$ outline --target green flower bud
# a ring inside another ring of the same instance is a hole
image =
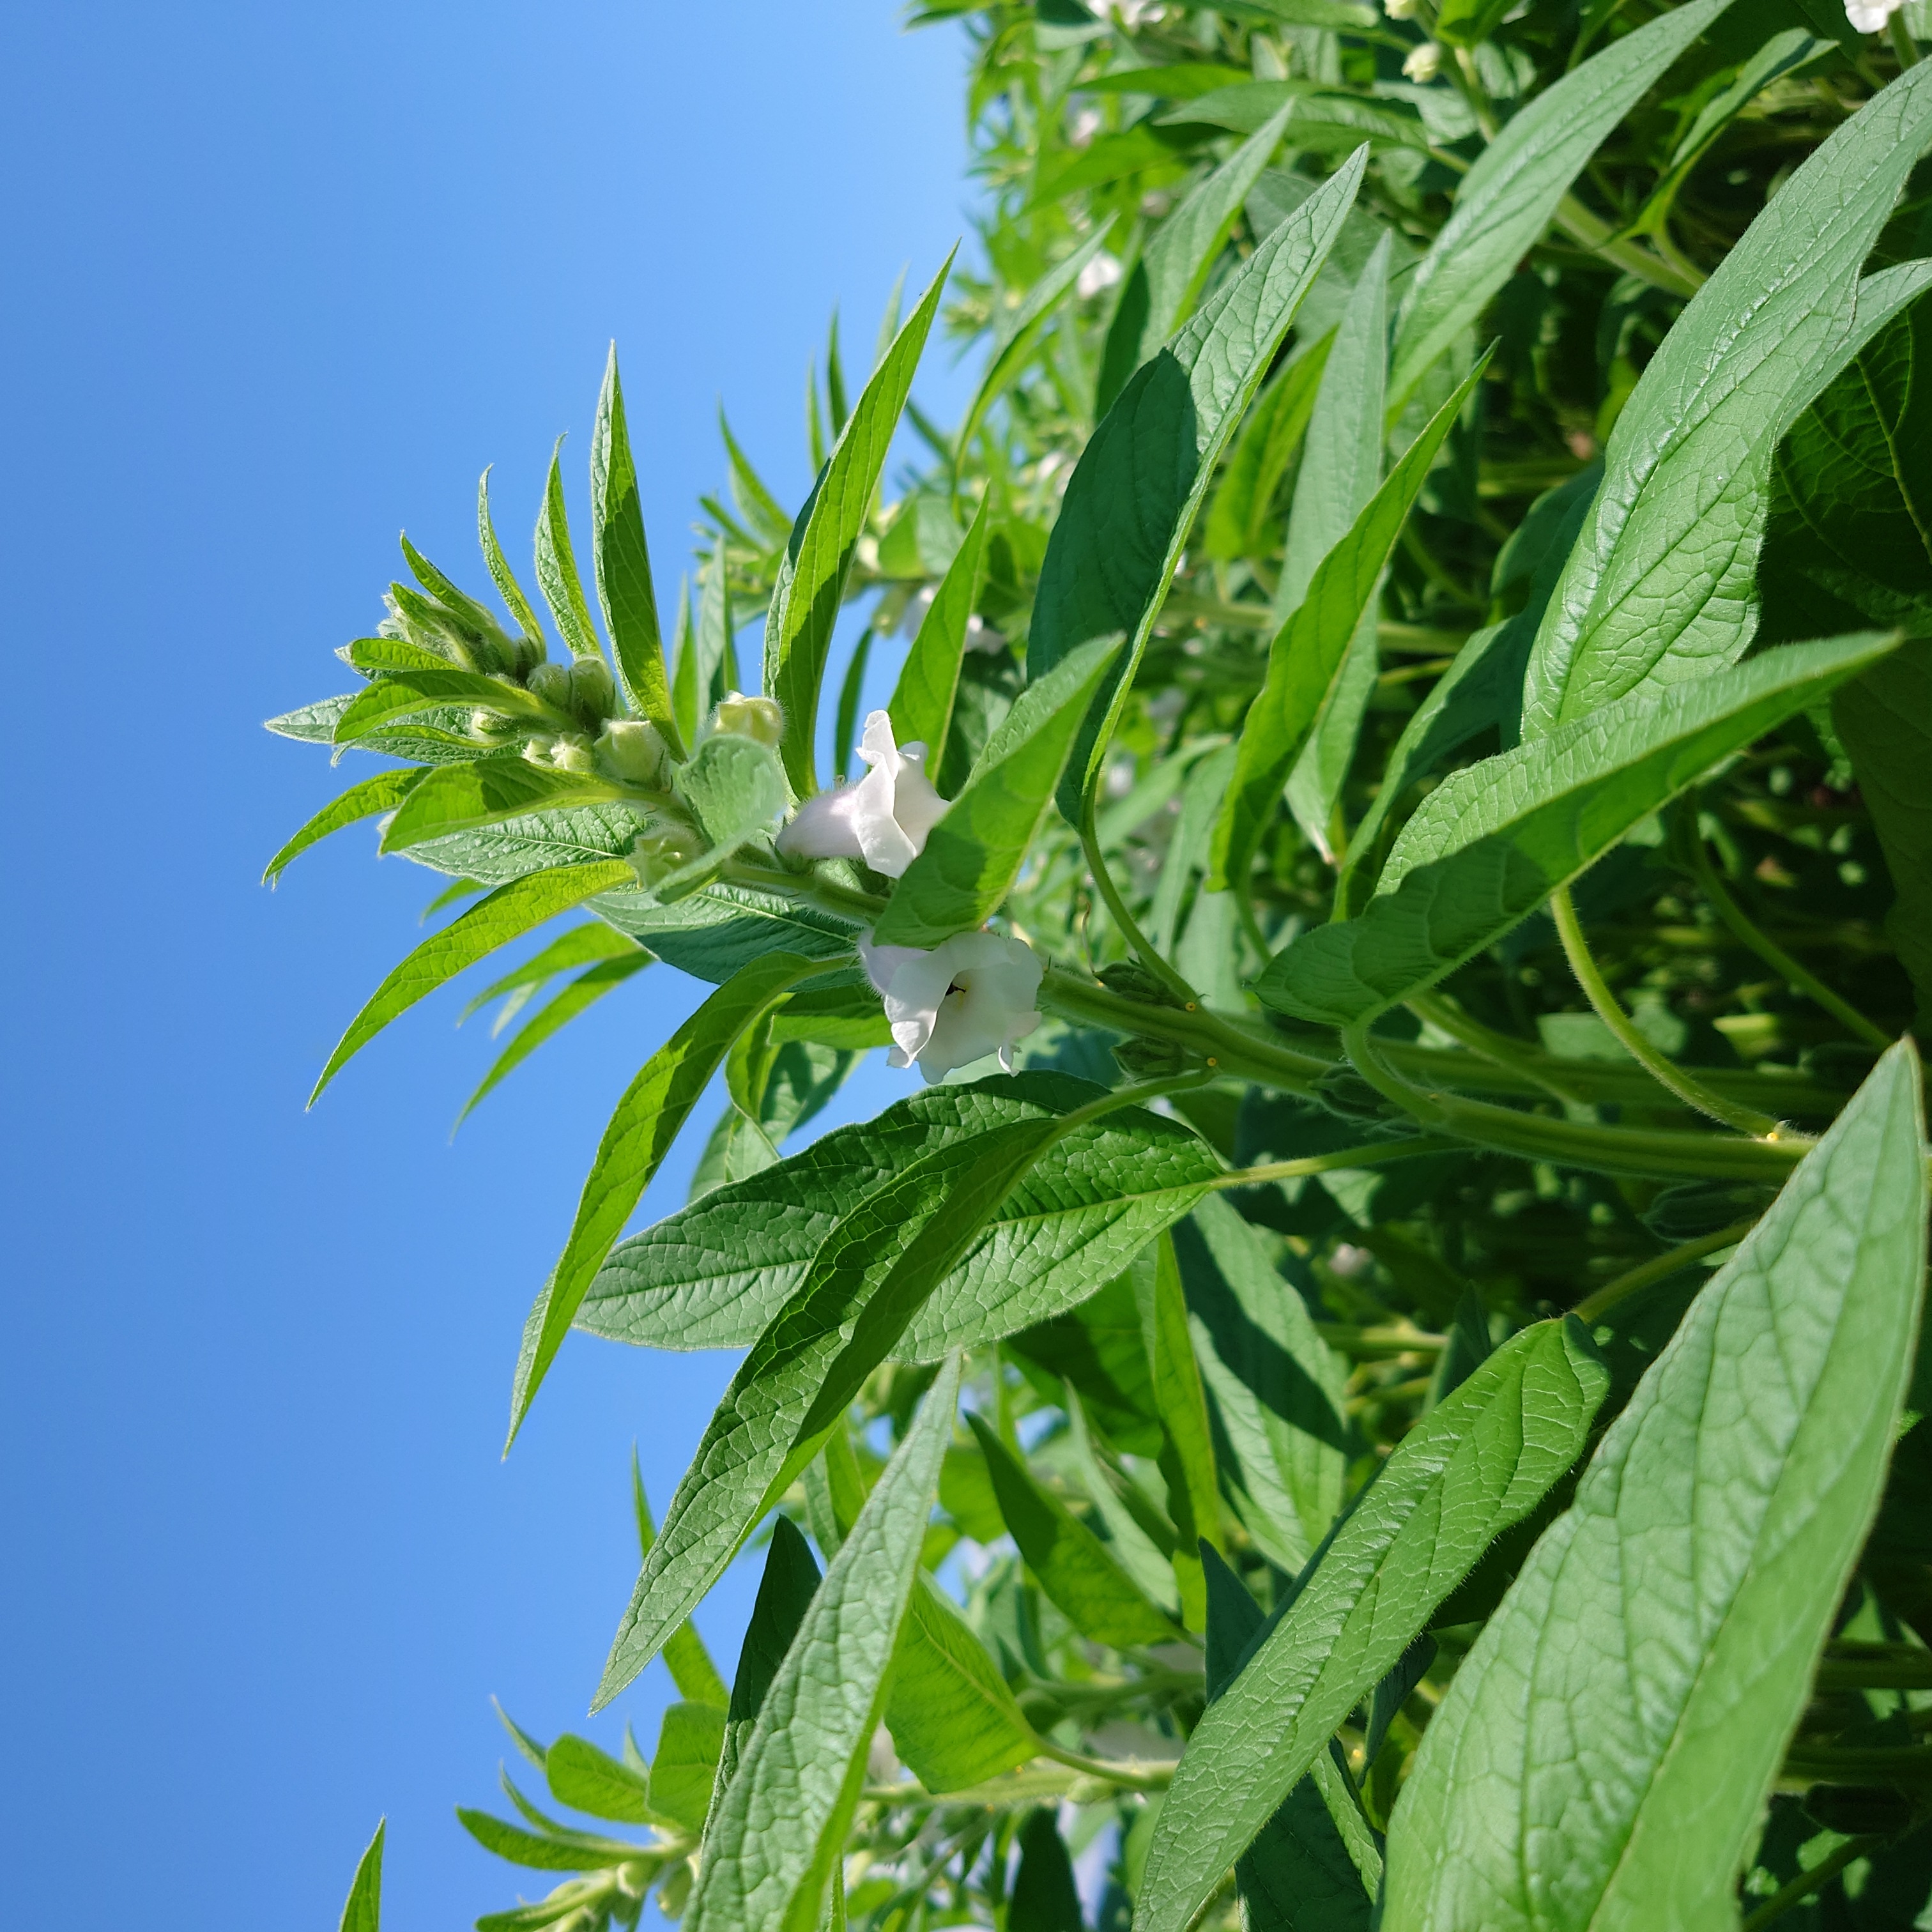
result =
[[[550,755],[550,762],[556,769],[574,773],[589,774],[595,770],[596,761],[592,742],[586,735],[572,732],[558,737]]]
[[[616,688],[611,674],[602,658],[584,657],[576,659],[569,668],[570,707],[589,722],[600,723],[608,718],[616,708]]]
[[[1178,1073],[1194,1062],[1195,1057],[1178,1042],[1148,1037],[1133,1037],[1116,1042],[1111,1048],[1112,1056],[1124,1072],[1144,1078]]]
[[[516,721],[500,712],[479,708],[471,714],[470,728],[472,736],[485,739],[498,739],[508,736],[518,729]]]
[[[611,775],[622,780],[647,786],[659,786],[664,782],[668,761],[666,748],[661,736],[652,724],[642,720],[618,720],[607,724],[596,746],[599,762]]]
[[[1110,964],[1100,968],[1096,977],[1110,991],[1123,998],[1142,1004],[1179,1007],[1184,1004],[1153,973],[1136,962],[1124,961]]]
[[[634,841],[627,856],[643,886],[648,890],[673,872],[700,856],[704,850],[703,840],[694,827],[668,824],[641,835]]]
[[[527,689],[543,702],[560,711],[569,709],[572,696],[571,672],[567,667],[546,662],[533,667],[525,680]]]
[[[532,671],[547,661],[547,650],[542,638],[532,638],[520,634],[508,640],[510,672],[518,679],[526,681]]]
[[[748,737],[765,746],[776,748],[782,736],[784,719],[782,707],[771,698],[732,692],[716,706],[712,727],[716,732]]]
[[[528,761],[538,765],[548,765],[556,743],[556,739],[547,734],[537,734],[528,739],[523,746],[521,755]]]

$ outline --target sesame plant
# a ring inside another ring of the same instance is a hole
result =
[[[652,573],[614,354],[592,435],[590,527],[573,537],[555,461],[540,497],[531,597],[478,500],[488,602],[410,548],[376,631],[343,649],[356,685],[271,728],[382,761],[289,842],[269,870],[353,821],[443,878],[449,913],[356,1016],[317,1086],[425,994],[552,921],[568,922],[477,993],[518,1024],[470,1104],[515,1105],[518,1064],[578,1013],[682,972],[712,989],[625,1090],[507,1370],[512,1443],[534,1400],[570,1400],[564,1344],[737,1351],[736,1370],[659,1522],[638,1490],[641,1566],[594,1702],[608,1705],[661,1657],[678,1690],[650,1750],[512,1732],[512,1816],[460,1816],[540,1895],[478,1923],[592,1932],[657,1910],[694,1932],[1232,1928],[1432,1932],[1932,1924],[1932,1379],[1918,1349],[1928,1203],[1917,1019],[1932,1008],[1932,20],[1884,0],[927,0],[966,38],[978,226],[850,380],[835,334],[809,386],[810,495],[782,504],[728,433],[687,594]],[[734,1560],[762,1572],[742,1652],[715,1659],[690,1618]],[[875,1120],[808,1131],[862,1054],[884,1049],[905,1089]],[[935,330],[973,353],[977,391],[950,424],[911,398]],[[679,1136],[703,1138],[689,1202],[652,1227],[632,1217]],[[344,1923],[374,1932],[380,1840]]]

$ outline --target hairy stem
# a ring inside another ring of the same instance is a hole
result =
[[[1702,1258],[1740,1241],[1756,1222],[1748,1218],[1672,1249],[1609,1282],[1579,1304],[1570,1311],[1586,1324],[1598,1320],[1612,1308],[1645,1288],[1666,1279]]]
[[[1799,1874],[1742,1920],[1739,1932],[1760,1932],[1794,1906],[1804,1902],[1852,1863],[1881,1847],[1886,1841],[1881,1836],[1871,1834],[1847,1839],[1810,1870]]]

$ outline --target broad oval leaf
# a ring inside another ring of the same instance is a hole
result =
[[[1885,656],[1898,640],[1866,633],[1846,638],[1784,647],[1659,694],[1640,690],[1558,732],[1451,775],[1409,821],[1390,856],[1376,893],[1359,918],[1308,932],[1274,958],[1257,983],[1261,998],[1280,1010],[1342,1026],[1366,1020],[1431,985],[1493,942],[1715,764]]]
[[[956,1357],[943,1370],[824,1577],[768,1690],[740,1765],[719,1804],[684,1924],[692,1932],[815,1932],[832,1870],[863,1785],[867,1754],[885,1702],[886,1677],[910,1595],[958,1400],[961,1367]]]
[[[1809,1691],[1814,1662],[1877,1506],[1912,1367],[1926,1259],[1926,1186],[1920,1066],[1909,1040],[1892,1048],[1731,1259],[1707,1285],[1605,1438],[1568,1513],[1546,1533],[1462,1666],[1430,1728],[1393,1821],[1384,1932],[1480,1924],[1488,1932],[1667,1926],[1697,1932],[1735,1926],[1736,1868]]]
[[[1496,1535],[1528,1513],[1580,1456],[1609,1378],[1582,1326],[1568,1319],[1540,1323],[1514,1336],[1406,1436],[1309,1565],[1287,1606],[1191,1736],[1157,1823],[1135,1922],[1142,1932],[1184,1932],[1222,1877],[1313,1763],[1343,1719],[1388,1671]]]

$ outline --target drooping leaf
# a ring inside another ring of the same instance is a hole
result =
[[[956,1357],[944,1369],[826,1575],[769,1690],[738,1768],[723,1797],[684,1923],[692,1932],[736,1932],[755,1925],[778,1932],[816,1932],[831,1874],[864,1782],[866,1757],[886,1696],[886,1678],[918,1567],[920,1552],[958,1399],[961,1368]]]
[[[499,947],[588,898],[634,881],[635,873],[622,861],[604,860],[537,872],[500,887],[446,927],[422,943],[387,976],[355,1018],[330,1057],[309,1100],[310,1106],[349,1059],[393,1019],[439,986]]]
[[[1180,1634],[1172,1620],[1150,1602],[1103,1542],[1053,1493],[1043,1487],[979,1414],[971,1413],[967,1418],[979,1441],[1006,1526],[1042,1591],[1084,1635],[1116,1648],[1173,1641]]]
[[[992,500],[990,492],[982,502],[922,620],[887,707],[900,743],[924,742],[929,748],[931,770],[935,771],[946,740],[970,623],[982,573]]]
[[[1392,412],[1402,408],[1432,364],[1471,328],[1550,223],[1571,184],[1600,145],[1685,50],[1724,12],[1731,0],[1690,0],[1600,51],[1526,106],[1487,148],[1460,185],[1450,217],[1414,274],[1397,316],[1389,401]]]
[[[1893,1048],[1729,1262],[1710,1280],[1606,1436],[1567,1514],[1545,1534],[1454,1680],[1402,1792],[1390,1838],[1387,1932],[1478,1922],[1486,1928],[1627,1924],[1706,1928],[1735,1924],[1736,1868],[1809,1691],[1814,1664],[1877,1504],[1910,1371],[1925,1263],[1926,1186],[1919,1064],[1909,1042]]]
[[[580,975],[533,1014],[514,1035],[466,1102],[458,1119],[458,1126],[504,1078],[539,1047],[608,994],[652,962],[650,954],[638,947],[626,955],[604,961]]]
[[[1017,1120],[1063,1114],[1099,1098],[1100,1090],[1061,1075],[1036,1072],[928,1090],[896,1104],[875,1121],[838,1129],[760,1174],[716,1192],[618,1246],[598,1273],[579,1315],[579,1325],[606,1338],[659,1348],[746,1347],[754,1342],[795,1291],[837,1219],[926,1154]],[[941,1284],[894,1352],[901,1359],[935,1360],[952,1347],[976,1347],[1063,1312],[1120,1274],[1149,1238],[1191,1207],[1220,1171],[1213,1154],[1180,1122],[1124,1108],[1075,1130],[1048,1150],[992,1215],[983,1238]]]
[[[506,1010],[491,1028],[497,1034],[532,993],[563,973],[638,952],[636,943],[599,920],[592,919],[570,928],[472,997],[464,1006],[459,1024],[494,1000],[504,1000]]]
[[[1822,142],[1759,216],[1666,337],[1618,418],[1606,450],[1605,477],[1538,637],[1526,676],[1522,728],[1526,736],[1544,734],[1630,692],[1696,680],[1742,655],[1755,628],[1754,578],[1778,440],[1860,345],[1872,323],[1932,280],[1932,262],[1884,272],[1862,292],[1858,272],[1932,127],[1932,74],[1920,68],[1896,80]]]
[[[880,944],[932,947],[957,934],[976,929],[1003,904],[1046,818],[1078,733],[1102,683],[1119,657],[1121,640],[1114,637],[1094,640],[1067,655],[1022,692],[977,758],[966,785],[902,876],[874,934]]]
[[[1385,864],[1376,893],[1359,918],[1310,931],[1276,957],[1257,984],[1262,998],[1280,1010],[1334,1024],[1352,1024],[1423,990],[1496,940],[1716,763],[1884,657],[1897,640],[1866,633],[1846,638],[1784,647],[1658,694],[1640,690],[1552,734],[1450,776],[1410,820]]]
[[[712,1705],[680,1701],[664,1710],[649,1778],[650,1810],[696,1835],[703,1831],[710,1806],[726,1730],[726,1711]]]
[[[554,446],[535,536],[536,569],[539,590],[560,633],[575,658],[602,659],[602,652],[577,566],[568,522],[560,466],[560,452],[565,439],[560,435]]]
[[[777,952],[747,965],[711,996],[651,1058],[622,1096],[604,1132],[584,1188],[565,1250],[527,1317],[514,1380],[508,1441],[513,1442],[534,1396],[571,1326],[585,1291],[696,1102],[740,1034],[793,985],[814,970],[816,962]]]
[[[380,1821],[375,1834],[359,1861],[340,1922],[340,1932],[380,1932],[381,1882],[386,1821]]]
[[[566,1733],[557,1738],[546,1751],[544,1768],[550,1791],[559,1803],[609,1822],[643,1825],[656,1822],[663,1816],[650,1806],[649,1779],[584,1738]]]
[[[1361,152],[1275,230],[1163,350],[1135,374],[1088,444],[1069,483],[1042,568],[1030,631],[1029,676],[1040,679],[1082,644],[1121,632],[1130,640],[1079,740],[1059,794],[1062,812],[1076,822],[1114,718],[1124,699],[1221,452],[1292,325],[1295,311],[1320,271],[1353,200],[1367,160]]]
[[[578,805],[614,800],[623,796],[623,788],[595,774],[571,772],[532,763],[516,752],[506,751],[466,764],[446,765],[432,771],[410,792],[384,830],[380,850],[387,854],[506,819]]]
[[[1527,1514],[1580,1455],[1609,1378],[1581,1324],[1568,1320],[1544,1322],[1520,1332],[1405,1436],[1314,1558],[1286,1609],[1192,1734],[1156,1828],[1138,1910],[1148,1932],[1183,1932],[1211,1891],[1326,1748],[1337,1725],[1387,1672],[1498,1533]]]
[[[273,884],[293,859],[338,830],[365,818],[394,809],[428,774],[421,767],[381,772],[353,785],[331,801],[294,833],[265,868],[262,882]]]
[[[634,710],[658,728],[674,758],[683,757],[684,747],[669,688],[636,472],[631,450],[614,343],[610,348],[593,432],[591,460],[591,496],[596,581],[620,683]]]
[[[820,688],[854,552],[950,267],[950,256],[868,382],[795,524],[770,601],[765,641],[765,688],[784,708],[785,722],[782,749],[786,772],[800,796],[818,791],[814,746]]]
[[[460,1822],[484,1848],[509,1862],[534,1869],[567,1873],[592,1870],[626,1864],[640,1856],[639,1845],[574,1832],[553,1834],[535,1832],[470,1808],[458,1807],[456,1814]]]

